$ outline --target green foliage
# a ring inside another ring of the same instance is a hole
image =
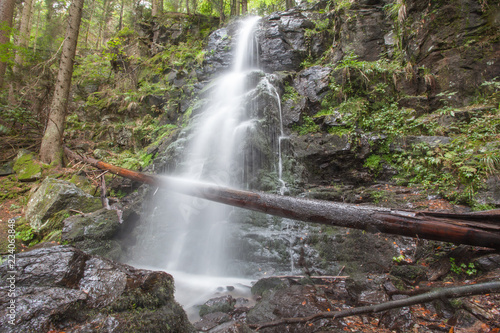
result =
[[[392,259],[393,261],[397,263],[401,263],[401,262],[405,261],[405,256],[401,254],[402,255],[400,255],[397,257],[394,256]]]
[[[350,9],[352,5],[354,2],[354,0],[340,0],[335,2],[335,10],[337,11],[344,10],[342,9],[346,10]]]
[[[0,134],[16,134],[20,131],[25,131],[26,128],[39,128],[41,125],[36,117],[33,115],[31,111],[21,106],[15,105],[8,103],[4,104],[0,101],[0,111],[1,115],[0,124]]]
[[[311,133],[316,133],[320,131],[320,127],[314,122],[313,118],[312,118],[308,116],[304,116],[302,120],[302,125],[294,125],[292,126],[292,130],[297,131],[299,135],[303,135]]]
[[[288,101],[293,101],[295,105],[300,99],[300,96],[293,86],[291,86],[287,81],[284,86],[284,93],[281,99],[283,102]]]
[[[103,84],[112,82],[114,78],[114,73],[112,70],[110,61],[112,60],[113,56],[107,52],[100,53],[91,54],[84,56],[77,56],[74,68],[73,77],[74,82],[79,85],[94,84]]]
[[[35,233],[33,229],[28,227],[29,228],[18,228],[21,229],[16,232],[15,237],[16,239],[21,241],[25,244],[29,244],[29,246],[32,246],[39,242],[35,239]]]
[[[459,266],[456,262],[455,258],[450,258],[450,266],[451,264],[450,270],[456,274],[458,275],[465,274],[469,276],[477,275],[478,271],[474,263],[467,263],[469,264],[461,263]]]
[[[369,169],[372,173],[377,174],[379,173],[382,168],[382,157],[378,155],[373,155],[375,154],[371,155],[366,159],[364,164],[363,166]]]
[[[481,84],[481,86],[486,88],[488,91],[487,90],[488,99],[495,102],[500,103],[500,82],[498,77],[496,77],[490,81],[486,81]]]

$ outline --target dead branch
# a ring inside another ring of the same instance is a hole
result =
[[[419,304],[427,303],[436,299],[445,298],[456,298],[475,295],[500,292],[500,281],[494,281],[485,283],[447,288],[437,289],[425,294],[415,296],[400,300],[391,301],[379,304],[348,309],[346,310],[330,312],[321,312],[307,317],[297,318],[285,318],[271,322],[259,324],[248,324],[249,327],[258,330],[264,328],[287,324],[295,324],[313,321],[320,319],[336,319],[351,316],[365,314],[371,314],[397,308]]]

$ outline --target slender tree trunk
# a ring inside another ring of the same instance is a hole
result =
[[[241,11],[242,15],[245,15],[248,11],[248,1],[246,0],[241,0]]]
[[[123,18],[124,4],[124,0],[121,0],[120,14],[119,17],[118,31],[122,30],[123,26]]]
[[[219,9],[220,17],[220,25],[222,25],[224,23],[225,19],[224,9],[225,5],[224,0],[220,0],[220,6],[219,4],[220,11]]]
[[[109,24],[112,20],[114,4],[114,0],[108,0],[107,7],[105,8],[104,17],[104,26],[103,31],[102,42],[101,43],[105,45],[109,39],[111,34],[109,33],[110,29],[109,28]]]
[[[93,0],[92,2],[92,6],[90,11],[90,15],[85,35],[85,48],[88,48],[88,42],[90,30],[94,13],[96,0]]]
[[[152,17],[156,17],[158,14],[158,0],[152,0],[152,4],[151,2],[152,7],[152,11],[151,13]]]
[[[0,44],[7,44],[10,40],[10,36],[12,24],[15,2],[14,0],[1,0],[0,3]],[[4,82],[4,78],[7,66],[7,63],[3,62],[0,62],[0,90],[3,86]]]
[[[112,1],[108,0],[104,0],[103,5],[103,10],[101,19],[99,25],[98,37],[96,43],[96,50],[99,50],[100,47],[102,42],[103,32],[106,22],[105,23],[109,4]]]
[[[37,18],[35,32],[33,47],[33,52],[37,51],[36,50],[38,36],[40,21],[40,17],[41,11],[39,8],[37,11]]]
[[[31,18],[32,14],[33,0],[25,0],[25,1],[22,13],[20,29],[18,41],[17,45],[20,49],[17,50],[15,57],[15,64],[13,68],[14,75],[17,75],[19,71],[20,67],[22,67],[23,63],[23,58],[22,50],[27,48],[28,46],[30,34],[30,27]]]
[[[293,0],[287,0],[285,1],[286,7],[287,10],[293,8],[295,5],[295,1]]]
[[[190,0],[187,0],[185,1],[186,5],[186,9],[188,16],[190,14],[189,1]]]
[[[66,111],[70,89],[74,60],[75,57],[79,31],[82,15],[84,0],[73,0],[70,6],[69,11],[68,24],[62,52],[58,74],[52,102],[49,111],[48,119],[40,150],[40,158],[42,162],[49,164],[54,163],[57,165],[62,165],[62,142],[66,115]]]

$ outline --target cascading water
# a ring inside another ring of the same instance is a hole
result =
[[[257,63],[255,44],[253,37],[253,31],[259,17],[252,17],[244,21],[241,28],[232,70],[215,81],[210,101],[205,111],[193,120],[193,130],[194,136],[187,148],[180,175],[184,178],[214,182],[222,185],[239,186],[238,179],[244,162],[236,157],[237,144],[246,130],[251,124],[243,104],[248,73]],[[224,265],[227,261],[225,247],[229,237],[226,225],[231,208],[218,204],[183,197],[177,206],[181,212],[181,218],[174,222],[179,230],[179,236],[172,245],[172,249],[165,253],[168,269],[180,270],[186,272],[200,274],[225,275]]]

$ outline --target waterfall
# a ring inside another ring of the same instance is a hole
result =
[[[193,117],[176,142],[169,147],[181,158],[176,160],[174,175],[192,180],[239,188],[253,188],[262,186],[263,179],[277,171],[278,183],[276,189],[283,194],[288,191],[283,176],[282,142],[286,139],[283,129],[280,98],[276,85],[279,80],[276,75],[263,73],[258,67],[258,48],[254,34],[259,18],[250,17],[242,21],[234,48],[234,57],[230,70],[210,83],[200,92],[203,108]],[[241,212],[231,207],[162,190],[157,190],[147,208],[150,213],[141,228],[142,233],[133,249],[138,249],[129,263],[138,266],[164,270],[174,275],[177,289],[176,296],[187,309],[199,303],[191,294],[205,282],[212,281],[228,285],[222,277],[233,276],[256,276],[260,269],[245,267],[247,253],[242,240],[250,229],[239,223]],[[294,269],[292,246],[294,239],[283,235],[279,232],[277,236],[286,238],[289,247],[290,269]]]

